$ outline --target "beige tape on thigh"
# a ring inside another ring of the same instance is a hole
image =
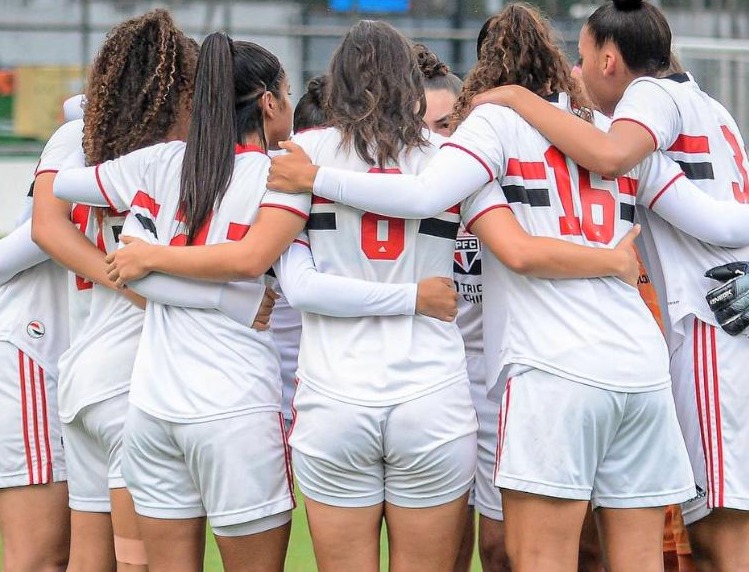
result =
[[[127,538],[115,535],[114,540],[115,553],[117,561],[126,564],[144,566],[148,564],[144,543],[142,540]]]

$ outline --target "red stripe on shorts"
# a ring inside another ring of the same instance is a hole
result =
[[[19,359],[19,371],[21,394],[24,443],[27,463],[27,468],[29,475],[29,484],[33,484],[33,469],[30,446],[28,427],[27,399],[26,390],[25,364],[23,352],[19,349],[18,351]]]
[[[722,440],[722,430],[721,413],[719,391],[719,381],[717,361],[716,340],[716,330],[714,326],[708,325],[711,335],[713,390],[716,430],[717,449],[718,457],[718,497],[716,507],[724,507],[724,470]]]
[[[34,369],[35,364],[31,358],[27,356],[29,364],[30,380],[31,389],[33,404],[33,415],[34,441],[36,450],[37,474],[37,481],[33,484],[40,484],[42,480],[42,461],[40,443],[39,423],[38,414],[38,405],[36,387],[36,377]]]

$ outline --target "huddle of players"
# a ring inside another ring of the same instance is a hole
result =
[[[482,560],[492,570],[491,546],[501,546],[503,508],[507,551],[514,570],[574,569],[585,509],[593,503],[611,570],[660,570],[663,505],[689,501],[685,512],[699,562],[729,571],[746,566],[746,537],[741,375],[744,338],[724,336],[703,297],[710,284],[699,279],[709,267],[746,258],[748,185],[743,143],[731,117],[686,75],[655,79],[669,65],[670,33],[660,11],[643,2],[620,2],[599,7],[582,31],[583,79],[598,108],[615,118],[611,124],[586,103],[544,21],[530,8],[513,4],[487,21],[478,39],[478,63],[466,79],[451,119],[460,125],[448,141],[423,131],[424,83],[409,42],[387,24],[363,21],[352,28],[334,55],[322,99],[324,128],[297,133],[290,153],[270,161],[266,154],[289,136],[292,109],[281,62],[260,46],[212,33],[199,49],[159,10],[113,29],[93,67],[83,122],[63,125],[44,150],[35,178],[33,219],[4,240],[19,273],[3,286],[3,312],[15,311],[4,345],[4,393],[19,413],[5,422],[7,454],[0,508],[8,570],[65,566],[67,502],[72,510],[71,567],[94,570],[116,559],[122,569],[199,570],[207,515],[227,569],[282,570],[293,501],[276,341],[266,329],[272,299],[262,275],[272,266],[291,306],[302,310],[302,335],[290,441],[297,481],[304,494],[319,569],[378,569],[380,525],[387,520],[392,566],[412,570],[452,570],[465,529],[467,494],[473,483],[479,422],[479,458],[475,499],[481,518]],[[632,246],[635,209],[646,227],[644,253],[667,306],[667,349],[659,329],[631,285],[639,274]],[[455,293],[442,276],[470,276],[480,257],[476,238],[458,233],[461,223],[483,241],[483,284],[460,277],[462,303],[473,304],[484,288],[484,347],[476,307],[460,313],[459,322],[471,322],[465,346],[453,324]],[[477,95],[507,83],[520,85],[486,95],[524,115],[494,105],[470,109]],[[31,244],[30,235],[55,259],[80,276],[64,272]],[[741,284],[734,283],[710,298],[725,302]],[[58,406],[69,475],[62,467]],[[740,302],[721,323],[742,312]]]

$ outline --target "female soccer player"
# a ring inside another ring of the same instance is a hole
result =
[[[580,33],[579,46],[583,77],[590,94],[603,111],[614,116],[612,126],[605,132],[550,109],[528,93],[513,88],[500,96],[549,138],[551,142],[586,168],[609,175],[619,174],[658,149],[680,164],[687,177],[709,196],[738,203],[749,202],[749,168],[742,139],[733,119],[721,105],[701,91],[689,74],[669,74],[671,31],[661,10],[642,0],[619,0],[602,5],[588,20]],[[721,330],[705,302],[704,293],[715,284],[702,276],[708,268],[749,257],[749,250],[708,245],[699,235],[690,236],[646,210],[644,216],[647,252],[653,278],[664,293],[675,396],[681,424],[701,495],[682,507],[697,558],[707,569],[734,570],[749,567],[749,548],[744,541],[749,531],[749,454],[749,425],[740,421],[746,414],[749,391],[740,374],[749,364],[749,348],[744,335],[733,338]],[[727,238],[722,246],[744,246]],[[703,211],[703,220],[715,215]]]
[[[663,505],[689,498],[694,490],[668,387],[668,359],[659,330],[634,290],[620,290],[617,281],[531,281],[508,273],[488,256],[484,305],[496,326],[484,331],[490,381],[515,377],[505,393],[497,484],[503,488],[508,548],[515,569],[569,570],[576,558],[579,529],[588,499],[598,506],[604,532],[604,544],[613,570],[659,570],[662,564]],[[650,201],[661,193],[653,209],[685,230],[725,241],[727,227],[746,238],[746,209],[711,201],[682,178],[675,166],[658,156],[619,181],[605,181],[574,165],[513,114],[486,106],[475,110],[420,176],[376,176],[308,166],[294,153],[274,159],[269,186],[286,190],[315,188],[315,194],[389,216],[431,216],[499,175],[505,197],[487,190],[472,204],[483,206],[472,227],[493,253],[497,251],[492,217],[508,205],[529,231],[599,247],[605,246],[632,224],[635,201]],[[467,114],[472,96],[493,86],[516,82],[560,102],[559,107],[568,108],[563,91],[577,92],[562,53],[551,42],[548,27],[534,11],[517,5],[509,6],[488,30],[493,40],[485,42],[479,64],[467,81],[458,109]],[[615,440],[606,448],[595,442],[602,434],[567,426],[569,418],[579,418],[584,402],[592,423],[618,421],[604,429]],[[683,213],[683,202],[726,215],[720,224],[707,225]],[[537,405],[550,398],[554,387],[554,405],[529,423],[523,416],[525,398]],[[553,454],[578,476],[549,471],[548,455]],[[613,418],[605,402],[614,395],[631,397]],[[667,457],[675,470],[666,477],[653,468]],[[515,251],[512,267],[522,268],[527,253]],[[622,466],[610,466],[618,449],[626,450]],[[615,475],[637,476],[637,482],[617,482]],[[590,454],[582,454],[576,437],[587,441]],[[542,327],[532,327],[537,310],[543,312]],[[633,444],[630,431],[652,439]],[[505,411],[511,395],[519,401],[510,414]],[[606,294],[592,294],[605,284],[615,288]],[[647,421],[633,421],[634,409],[646,415]],[[595,393],[580,401],[572,396],[580,392]],[[618,361],[605,357],[617,347]],[[634,362],[620,357],[624,347]],[[633,380],[629,366],[640,372]],[[570,323],[586,324],[570,331]],[[559,319],[559,330],[550,324]]]
[[[305,313],[299,375],[301,382],[295,401],[297,416],[292,433],[297,477],[305,494],[319,569],[378,569],[379,529],[384,515],[388,523],[392,566],[413,570],[452,570],[464,522],[465,495],[473,475],[470,466],[475,459],[475,424],[457,331],[420,317],[340,321]],[[421,133],[423,107],[421,81],[408,41],[383,22],[360,22],[347,34],[331,62],[330,87],[326,102],[332,128],[306,132],[298,139],[317,157],[332,164],[355,166],[361,170],[398,168],[416,173],[435,151]],[[451,272],[458,218],[453,202],[427,221],[391,219],[315,199],[308,226],[317,267],[350,276],[373,276],[383,281],[400,281],[429,272],[447,274]],[[563,241],[530,237],[520,230],[510,213],[495,212],[504,242],[503,259],[520,271],[555,277],[605,275],[637,276],[636,262],[631,251],[631,234],[619,249],[586,248]],[[141,245],[121,270],[125,281],[151,269],[216,278],[253,274],[259,256],[249,244],[249,234],[243,243],[183,253]],[[520,262],[520,252],[530,254]]]

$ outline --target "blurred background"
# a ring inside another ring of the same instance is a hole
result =
[[[168,7],[178,25],[199,41],[210,32],[221,28],[237,39],[250,39],[265,46],[280,58],[291,80],[294,101],[302,94],[308,78],[324,72],[333,49],[350,24],[361,18],[385,18],[412,39],[425,43],[461,77],[474,64],[476,34],[487,16],[503,8],[503,0],[186,0],[145,1],[137,0],[0,0],[0,235],[11,229],[15,215],[31,180],[34,164],[44,142],[62,121],[62,101],[83,89],[88,63],[93,59],[107,30],[119,22],[155,7]],[[666,13],[673,32],[677,53],[705,91],[721,101],[733,114],[745,137],[749,130],[749,99],[747,95],[749,63],[749,0],[656,0]],[[534,0],[552,20],[573,64],[577,57],[577,35],[585,19],[598,5],[573,0]]]

